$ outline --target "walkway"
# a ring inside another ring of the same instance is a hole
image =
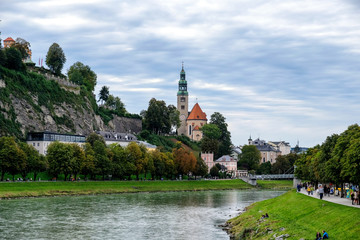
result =
[[[345,198],[341,198],[340,196],[330,195],[330,197],[328,196],[323,196],[323,198],[322,200],[335,203],[340,204],[347,206],[353,207],[360,208],[360,205],[352,205],[351,203],[351,199]],[[319,195],[314,191],[314,194],[312,195],[308,195],[307,191],[303,188],[301,189],[301,193],[302,193],[308,196],[320,199]]]

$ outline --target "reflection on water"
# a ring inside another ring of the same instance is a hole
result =
[[[285,191],[252,191],[242,190],[240,191],[214,191],[192,192],[146,193],[109,195],[44,198],[9,200],[0,201],[0,233],[1,239],[208,239],[229,239],[228,235],[217,226],[237,215],[238,211],[254,202],[276,197]]]

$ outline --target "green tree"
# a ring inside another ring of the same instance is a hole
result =
[[[104,145],[105,145],[105,141],[103,137],[100,135],[94,132],[92,133],[91,133],[87,136],[86,141],[86,142],[90,144],[93,149],[95,141],[99,141]]]
[[[57,43],[53,43],[50,47],[47,53],[46,58],[46,63],[48,67],[49,65],[50,70],[57,75],[60,75],[65,62],[66,62],[66,58],[64,53],[61,47]]]
[[[343,159],[341,161],[342,166],[341,175],[344,179],[348,179],[353,183],[360,185],[360,138],[357,138],[352,140],[350,145],[347,149],[344,155],[345,155]]]
[[[70,144],[63,143],[56,141],[55,141],[48,146],[47,153],[47,157],[49,164],[49,172],[53,177],[57,178],[59,174],[63,173],[64,175],[64,180],[66,181],[70,175],[72,170],[71,167],[71,161],[73,154],[73,150]]]
[[[6,58],[5,49],[4,51],[1,47],[0,50],[0,66],[6,66],[6,62],[7,62]]]
[[[24,69],[24,65],[23,65],[21,53],[15,48],[13,48],[15,47],[5,48],[6,62],[5,66],[10,69],[16,70],[18,71]]]
[[[32,172],[34,181],[37,179],[37,174],[46,170],[48,165],[45,157],[39,154],[39,152],[32,146],[26,143],[20,143],[19,145],[20,147],[24,152],[26,156],[26,166],[21,173],[22,177],[25,179],[28,173]]]
[[[205,124],[201,129],[203,132],[203,138],[202,138],[200,143],[202,152],[213,152],[214,154],[214,156],[218,156],[219,146],[220,142],[220,138],[222,134],[220,129],[219,128],[216,124]]]
[[[180,122],[179,117],[179,113],[173,105],[166,106],[166,103],[163,101],[159,101],[153,98],[149,101],[149,105],[147,111],[142,111],[141,115],[144,117],[144,128],[150,131],[155,134],[163,134],[170,133],[171,129],[177,127],[179,122]]]
[[[239,156],[238,167],[244,169],[251,170],[255,170],[258,168],[261,158],[261,154],[259,150],[257,149],[255,145],[246,145],[242,147],[242,152]]]
[[[217,166],[213,166],[210,170],[210,175],[213,177],[219,177],[219,168]]]
[[[96,172],[95,163],[95,153],[93,149],[91,144],[88,142],[86,142],[84,146],[83,145],[85,156],[85,158],[83,167],[81,170],[82,174],[85,176],[85,180],[89,174],[91,179],[95,179]]]
[[[210,124],[214,124],[220,129],[221,133],[221,135],[219,139],[220,144],[219,145],[219,150],[215,158],[218,158],[224,155],[228,155],[231,154],[231,146],[232,144],[231,139],[231,135],[227,128],[229,126],[228,125],[225,120],[227,119],[221,114],[222,113],[216,112],[211,115]]]
[[[281,155],[276,158],[276,162],[272,165],[272,173],[277,174],[282,174],[286,173],[286,171],[292,167],[292,166],[288,158],[284,155]]]
[[[72,153],[72,157],[70,161],[70,164],[71,172],[74,176],[74,179],[77,179],[77,175],[81,172],[82,168],[83,168],[86,161],[86,156],[84,151],[78,144],[74,143],[72,145],[71,143]]]
[[[105,86],[103,86],[100,91],[99,94],[99,102],[100,100],[102,104],[104,102],[106,103],[109,97],[109,87]]]
[[[94,91],[95,87],[97,83],[97,76],[94,71],[92,71],[90,67],[80,62],[75,62],[69,69],[67,73],[69,80],[79,85],[85,86],[88,91],[90,92]]]
[[[1,177],[1,181],[3,181],[5,173],[8,173],[12,175],[14,181],[14,177],[17,173],[21,173],[26,166],[26,156],[24,152],[20,149],[15,141],[15,137],[1,137],[0,140],[0,163]]]
[[[271,174],[272,170],[272,166],[270,162],[264,162],[266,163],[261,163],[259,167],[256,171],[257,174]]]
[[[108,151],[105,144],[100,140],[97,140],[94,142],[93,149],[95,153],[95,166],[99,174],[102,175],[102,179],[105,180],[105,176],[111,173],[112,171],[112,164],[110,152],[108,152]]]
[[[201,157],[198,157],[197,160],[194,172],[192,173],[196,176],[194,177],[199,176],[201,176],[202,177],[208,174],[208,167]]]

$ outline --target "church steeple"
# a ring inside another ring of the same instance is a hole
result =
[[[180,73],[180,77],[178,91],[177,95],[179,96],[180,95],[186,95],[186,96],[188,95],[187,88],[186,73],[185,75],[184,66],[182,62],[182,69]]]

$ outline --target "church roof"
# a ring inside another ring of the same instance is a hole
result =
[[[203,120],[207,121],[206,114],[203,112],[198,103],[196,103],[190,113],[187,119],[188,120]]]

